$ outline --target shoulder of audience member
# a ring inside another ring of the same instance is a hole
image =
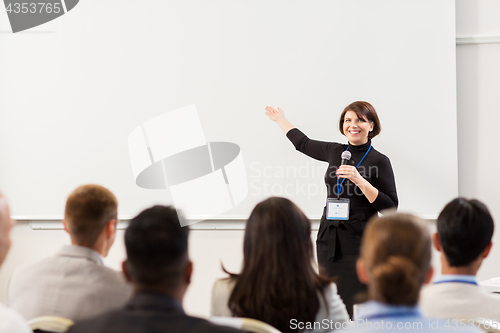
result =
[[[194,333],[240,333],[244,331],[231,327],[218,325],[213,323],[208,320],[198,317],[189,316],[182,312],[175,314],[167,320],[164,321],[160,319],[159,322],[166,325],[168,324],[170,328],[175,327],[179,329],[179,333],[185,332]],[[110,327],[107,325],[100,326],[104,329],[102,332],[106,332],[106,327]]]
[[[24,318],[18,313],[15,311],[6,307],[2,304],[0,304],[0,316],[2,321],[0,323],[0,332],[11,333],[30,333],[32,332]]]
[[[55,258],[51,256],[40,260],[35,262],[26,263],[18,266],[14,269],[13,274],[24,274],[25,272],[29,272],[35,269],[42,268],[44,267],[52,261]]]
[[[193,326],[191,328],[194,330],[188,332],[199,333],[208,333],[206,332],[215,333],[240,333],[244,331],[231,327],[216,325],[205,319],[194,317],[189,317],[189,320],[193,322]]]
[[[88,319],[77,322],[69,329],[67,333],[104,333],[133,332],[133,330],[123,330],[123,325],[127,325],[127,323],[138,324],[149,321],[157,327],[163,324],[167,325],[181,329],[180,333],[184,332],[195,333],[239,333],[244,332],[238,329],[214,324],[205,319],[188,316],[182,313],[177,315],[170,319],[172,322],[170,323],[158,316],[145,318],[136,315],[131,316],[122,310],[115,310],[110,312]],[[185,329],[181,330],[183,326]],[[151,332],[157,332],[153,330]]]

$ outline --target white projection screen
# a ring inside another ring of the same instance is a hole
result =
[[[382,133],[373,140],[373,146],[391,159],[396,178],[401,209],[432,219],[458,192],[455,63],[455,1],[415,0],[264,0],[147,0],[143,1],[115,0],[97,1],[81,0],[71,12],[36,28],[12,34],[4,7],[0,7],[0,189],[10,200],[14,217],[20,219],[62,219],[66,196],[76,187],[87,182],[101,184],[114,192],[118,198],[120,216],[126,220],[152,204],[173,204],[169,181],[163,190],[137,187],[129,151],[129,135],[137,133],[137,150],[147,164],[149,141],[141,139],[142,131],[156,130],[158,144],[166,146],[186,143],[223,142],[229,147],[239,146],[237,162],[245,169],[237,177],[230,204],[217,213],[217,219],[245,219],[258,201],[270,196],[285,196],[297,203],[310,218],[319,218],[326,198],[323,175],[327,165],[298,153],[278,127],[264,115],[264,106],[282,107],[290,122],[312,138],[325,141],[347,142],[338,130],[338,117],[345,106],[356,100],[367,100],[376,107],[382,124]],[[168,112],[196,105],[199,121],[186,132],[180,127],[163,130],[156,118]],[[206,183],[181,189],[181,195],[200,208],[204,203],[228,199]],[[233,177],[228,167],[214,179]],[[215,218],[201,213],[196,218]]]

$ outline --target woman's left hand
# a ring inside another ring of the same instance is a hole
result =
[[[360,185],[364,179],[363,178],[359,173],[356,167],[348,165],[342,165],[337,169],[336,173],[339,178],[346,178],[356,185]]]

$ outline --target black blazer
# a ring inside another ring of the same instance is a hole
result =
[[[132,297],[132,298],[124,308],[103,314],[94,318],[78,322],[69,329],[68,333],[154,333],[158,332],[167,333],[181,333],[185,332],[200,333],[241,333],[242,331],[232,328],[215,325],[203,319],[189,316],[185,314],[180,303],[176,300],[170,297],[161,294],[141,292]]]

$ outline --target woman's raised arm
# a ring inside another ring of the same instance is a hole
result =
[[[266,106],[265,111],[266,109],[265,115],[270,119],[276,122],[280,127],[285,134],[287,134],[291,129],[296,128],[284,117],[284,112],[279,106],[277,110],[272,107],[268,106]]]

